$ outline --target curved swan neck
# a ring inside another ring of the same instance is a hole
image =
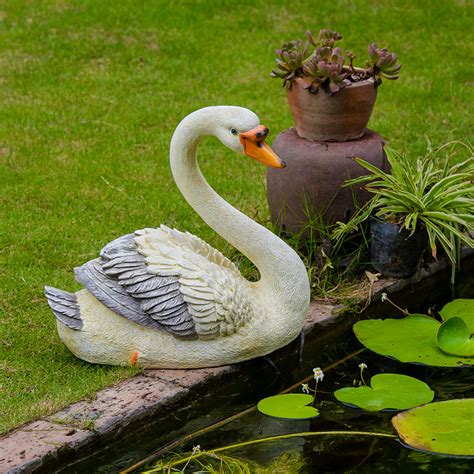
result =
[[[202,136],[212,135],[220,111],[212,112],[219,107],[211,107],[194,112],[185,118],[178,126],[171,141],[170,156],[172,173],[178,187],[187,201],[210,227],[251,260],[257,267],[261,275],[262,284],[270,285],[273,289],[282,291],[288,281],[297,286],[302,279],[308,285],[305,267],[295,252],[277,236],[230,205],[213,190],[206,181],[199,168],[196,155],[197,144]]]

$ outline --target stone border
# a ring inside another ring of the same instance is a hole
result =
[[[16,474],[40,471],[53,473],[54,467],[77,460],[87,452],[91,452],[116,440],[127,430],[127,434],[135,432],[158,416],[189,402],[191,394],[206,388],[226,376],[235,375],[245,368],[245,363],[215,368],[191,370],[145,370],[143,374],[138,375],[97,392],[95,401],[79,401],[44,419],[30,423],[6,434],[0,440],[0,473]],[[316,338],[323,333],[319,330],[332,325],[341,320],[345,312],[342,306],[323,304],[313,301],[304,328],[305,334]],[[395,293],[408,286],[419,282],[447,267],[446,261],[438,260],[408,280],[385,279],[374,282],[371,288],[371,302],[378,301],[382,292]],[[466,249],[463,257],[474,256],[474,250]]]

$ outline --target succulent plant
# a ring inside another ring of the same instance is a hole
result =
[[[309,46],[308,42],[303,43],[301,40],[290,41],[283,44],[280,48],[275,51],[276,57],[277,68],[273,69],[270,76],[281,78],[284,82],[284,86],[290,87],[292,80],[300,75],[304,62],[309,57]]]
[[[309,42],[311,44],[317,48],[326,46],[333,47],[336,41],[337,41],[343,38],[338,32],[327,29],[323,29],[319,32],[317,40],[315,39],[312,33],[308,30],[306,31],[306,35]]]
[[[353,64],[353,62],[356,56],[355,55],[352,51],[348,50],[346,52],[346,57],[349,61],[349,69],[351,72],[355,72]]]
[[[397,55],[388,51],[387,48],[377,48],[376,42],[368,46],[368,53],[370,59],[366,66],[369,72],[369,74],[373,76],[376,83],[380,84],[382,80],[382,77],[391,80],[398,79],[398,74],[401,68],[401,64],[398,64]]]
[[[325,88],[330,94],[335,93],[350,83],[346,78],[347,74],[343,70],[345,59],[340,48],[333,48],[327,46],[318,48],[310,59],[303,67],[303,71],[307,77],[306,83],[304,87],[314,94],[321,87]]]
[[[337,32],[327,29],[321,29],[317,38],[308,30],[306,31],[307,41],[297,40],[284,43],[280,49],[276,50],[276,59],[277,67],[271,71],[271,76],[283,79],[284,85],[290,88],[294,79],[300,76],[304,81],[304,88],[313,93],[317,93],[321,87],[329,94],[334,94],[347,85],[373,77],[376,85],[380,84],[383,78],[392,80],[397,79],[401,66],[395,53],[390,52],[385,48],[378,48],[375,42],[368,47],[369,60],[364,68],[355,67],[353,63],[355,56],[351,51],[347,51],[345,58],[340,48],[333,45],[343,37]],[[310,51],[310,45],[314,47],[314,51]],[[346,58],[349,64],[345,66]]]

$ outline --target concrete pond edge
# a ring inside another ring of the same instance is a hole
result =
[[[129,434],[138,430],[155,418],[169,412],[190,401],[192,394],[210,389],[213,384],[219,383],[227,377],[235,377],[247,367],[244,363],[214,368],[186,370],[146,370],[142,373],[99,391],[94,400],[76,402],[49,416],[10,431],[0,438],[0,473],[13,474],[35,472],[53,472],[62,465],[70,463],[117,440],[125,433]],[[447,268],[448,264],[445,259],[441,259],[422,269],[410,279],[382,279],[372,282],[368,296],[360,301],[362,305],[379,301],[382,293],[395,293],[409,286],[413,286]],[[322,335],[321,330],[338,322],[346,313],[346,307],[313,301],[310,306],[309,313],[304,325],[305,337],[315,338]],[[473,260],[474,249],[465,249],[463,253],[463,261]]]

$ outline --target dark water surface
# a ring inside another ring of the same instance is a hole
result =
[[[435,392],[435,401],[474,396],[474,368],[438,368],[401,363],[364,350],[326,371],[324,381],[318,385],[317,407],[321,415],[312,421],[294,421],[269,418],[254,410],[221,427],[200,435],[176,448],[174,452],[189,452],[197,444],[204,450],[248,440],[292,432],[327,431],[369,431],[395,434],[390,421],[395,412],[369,412],[344,406],[334,399],[332,392],[339,388],[352,385],[354,379],[359,379],[358,363],[367,363],[366,380],[377,373],[390,372],[414,376],[426,382]],[[292,385],[311,373],[311,368],[316,366],[327,367],[362,348],[348,326],[322,347],[306,346],[304,366],[278,375],[270,367],[259,380],[242,377],[197,398],[195,407],[188,407],[145,429],[137,436],[127,438],[83,461],[63,469],[63,473],[119,472],[149,456],[171,441],[225,418],[253,405],[260,399]],[[356,436],[318,436],[314,437],[301,437],[245,447],[222,453],[254,462],[263,467],[292,459],[287,468],[276,472],[325,473],[340,472],[408,473],[412,472],[451,473],[474,472],[474,459],[449,457],[418,452],[405,447],[396,439]],[[438,309],[453,297],[451,288],[444,283],[434,290],[433,287],[419,288],[415,293],[405,290],[396,297],[398,303],[414,312],[425,312],[430,308]],[[468,274],[458,281],[455,297],[473,298],[474,275]],[[379,305],[374,309],[386,318],[397,314],[385,303],[382,314]],[[150,461],[133,472],[145,472],[155,461]],[[199,465],[190,463],[186,472],[199,472]],[[163,422],[170,428],[164,430]]]

